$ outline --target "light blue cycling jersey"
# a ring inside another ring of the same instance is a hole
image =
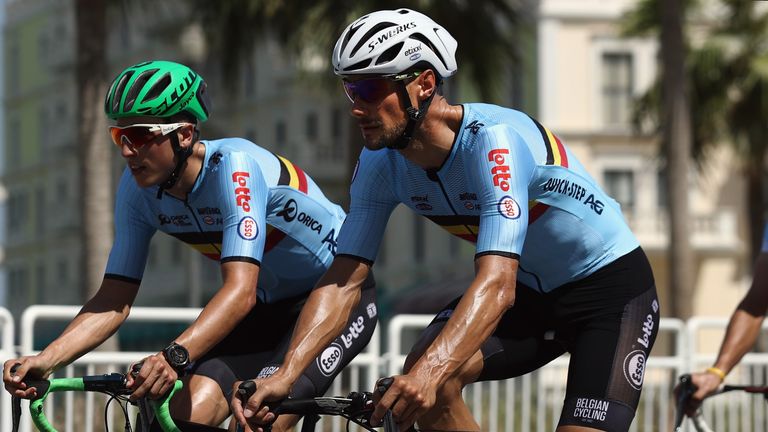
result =
[[[310,291],[331,262],[336,248],[336,236],[346,215],[342,209],[328,200],[313,180],[294,164],[244,139],[230,138],[204,142],[205,152],[203,168],[186,200],[180,200],[166,193],[158,200],[157,187],[139,188],[127,168],[123,174],[118,190],[115,211],[115,239],[106,270],[106,276],[138,283],[142,277],[147,258],[150,239],[158,229],[188,244],[210,258],[221,262],[244,261],[259,264],[258,296],[261,301],[272,302]]]
[[[583,278],[638,247],[638,242],[624,220],[619,204],[605,194],[570,151],[549,131],[523,112],[488,104],[465,104],[462,124],[448,157],[439,169],[426,171],[408,160],[395,150],[362,151],[351,187],[351,208],[338,239],[338,253],[355,256],[372,263],[375,259],[389,215],[398,203],[402,203],[441,226],[452,234],[476,243],[476,256],[495,254],[518,258],[520,262],[519,281],[539,291],[548,292],[566,283]]]

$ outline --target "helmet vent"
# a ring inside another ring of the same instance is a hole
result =
[[[360,40],[350,53],[350,57],[353,57],[361,47],[365,45],[375,34],[387,28],[398,26],[396,23],[388,22],[381,22],[371,28]]]
[[[405,43],[401,42],[389,48],[380,55],[377,59],[375,64],[378,65],[388,62],[392,60],[397,56],[404,44]]]
[[[201,82],[197,89],[196,93],[196,97],[206,116],[206,118],[209,114],[209,110],[208,106],[210,105],[210,100],[207,91],[207,85],[205,82]]]
[[[166,73],[163,77],[156,82],[143,97],[142,102],[143,103],[150,101],[158,97],[171,83],[171,77],[170,73]]]
[[[357,70],[364,69],[370,65],[372,61],[372,59],[366,59],[364,60],[352,65],[345,68],[343,70],[349,72]]]
[[[345,35],[341,45],[341,51],[343,52],[349,42],[353,36],[357,31],[358,30],[364,26],[362,24],[355,26],[354,23],[350,27],[349,31]],[[369,15],[366,15],[358,20],[357,22],[359,23],[364,21],[368,16]]]
[[[119,111],[119,107],[122,97],[124,89],[127,83],[133,75],[135,71],[128,71],[122,76],[116,86],[113,96],[111,107],[111,111],[115,112]]]
[[[412,33],[409,37],[417,40],[421,42],[427,46],[435,55],[442,63],[448,70],[449,68],[445,60],[438,49],[434,45],[426,36],[420,33]]]
[[[141,91],[145,86],[148,81],[159,69],[151,69],[141,73],[134,82],[128,92],[126,96],[125,102],[124,111],[130,111],[136,101],[136,99]]]

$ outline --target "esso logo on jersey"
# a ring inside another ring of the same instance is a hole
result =
[[[235,188],[236,202],[237,206],[241,207],[244,212],[250,212],[250,190],[247,186],[247,182],[246,179],[250,177],[249,172],[235,172],[232,176],[233,182],[237,183],[238,187]]]
[[[641,389],[643,381],[646,362],[646,354],[641,350],[635,350],[628,354],[624,361],[624,373],[628,382],[634,389],[639,390]]]
[[[251,216],[247,216],[242,218],[238,225],[238,233],[240,237],[246,240],[254,240],[258,235],[258,226],[255,220]]]
[[[491,170],[492,177],[494,185],[505,192],[509,191],[510,185],[508,181],[511,177],[509,165],[507,163],[505,155],[509,154],[509,149],[493,149],[488,154],[488,161],[492,161],[493,163]]]
[[[325,376],[331,376],[340,364],[343,351],[342,347],[338,343],[333,343],[323,351],[317,359],[317,363],[320,370]]]
[[[508,219],[519,219],[521,212],[520,207],[516,201],[512,197],[508,196],[503,196],[497,205],[499,213],[504,217]]]

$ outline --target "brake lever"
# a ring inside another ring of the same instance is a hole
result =
[[[682,423],[685,417],[685,404],[690,398],[696,390],[696,388],[693,384],[691,374],[685,374],[680,376],[679,380],[680,384],[680,390],[677,397],[674,431],[678,432],[682,431]]]

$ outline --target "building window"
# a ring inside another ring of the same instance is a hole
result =
[[[284,121],[278,121],[275,125],[275,140],[277,144],[278,151],[281,151],[285,148],[287,136],[286,135],[286,127]]]
[[[46,295],[46,281],[45,268],[43,264],[39,263],[36,267],[36,279],[37,284],[36,289],[36,297],[40,299],[44,302],[53,300]],[[55,294],[59,294],[59,292]]]
[[[47,154],[46,150],[48,146],[50,137],[49,129],[44,125],[50,125],[48,111],[46,106],[41,106],[38,113],[39,120],[39,124],[45,126],[38,128],[39,138],[39,146],[38,151],[39,161],[45,161]]]
[[[318,130],[318,121],[316,113],[311,112],[306,115],[305,124],[305,134],[308,140],[313,141],[317,140]]]
[[[633,59],[631,53],[604,53],[602,57],[602,70],[603,80],[602,85],[603,119],[605,126],[625,126],[629,125],[630,121],[632,102],[633,75],[632,73]]]
[[[7,298],[12,313],[21,313],[26,306],[37,301],[34,294],[30,289],[29,284],[29,271],[25,268],[21,267],[19,268],[11,269],[9,272],[9,292]]]
[[[47,35],[42,31],[38,36],[38,57],[39,61],[42,65],[46,65],[49,58],[49,40]]]
[[[10,194],[8,202],[8,227],[11,232],[15,232],[24,226],[24,222],[27,220],[28,214],[28,200],[26,194],[20,191],[17,191]]]
[[[331,151],[331,156],[333,160],[341,160],[344,155],[344,143],[342,140],[343,136],[342,129],[344,126],[344,116],[341,109],[335,108],[331,114],[331,126],[332,130]]]
[[[9,43],[8,59],[9,75],[8,88],[11,94],[15,95],[19,94],[20,89],[21,61],[20,49],[18,41],[14,40]]]
[[[341,138],[342,134],[342,117],[341,110],[337,108],[332,110],[331,117],[331,137],[336,140]]]
[[[46,205],[45,201],[46,197],[45,190],[41,185],[35,191],[35,225],[34,229],[38,239],[43,238],[47,227],[46,218],[48,216],[46,212]]]
[[[10,168],[8,171],[19,169],[21,162],[21,123],[17,118],[9,122],[9,141],[7,144],[9,156],[8,162],[9,164],[5,167]]]
[[[634,207],[634,172],[627,170],[608,170],[604,172],[604,182],[607,194],[616,200],[625,208],[629,208],[630,209]]]

